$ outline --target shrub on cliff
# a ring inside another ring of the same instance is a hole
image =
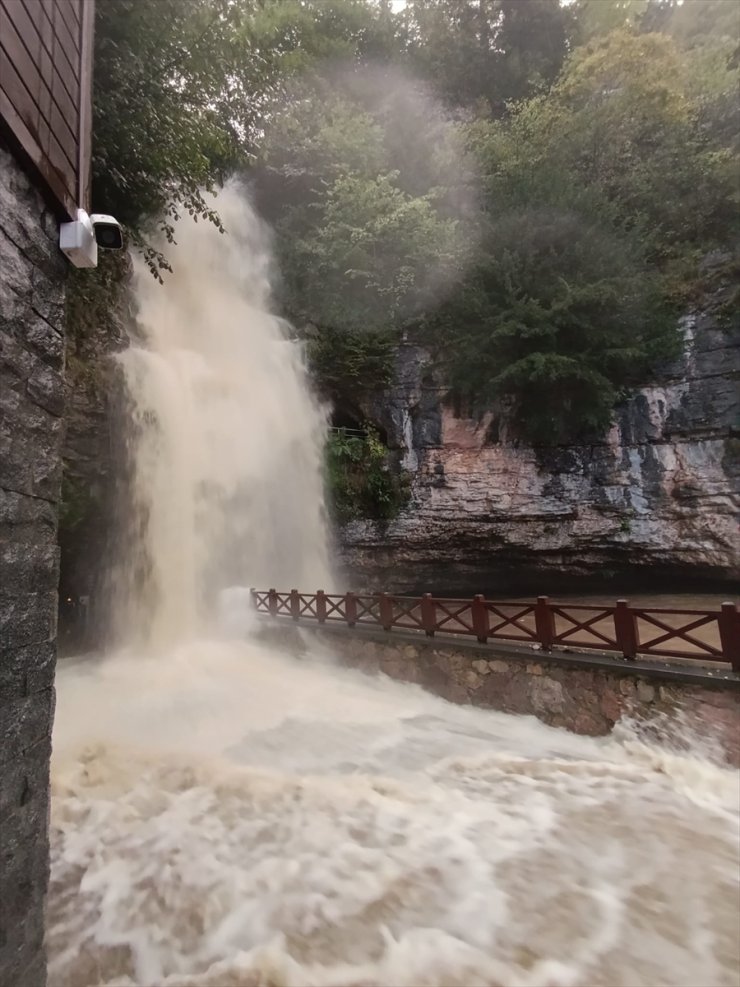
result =
[[[390,467],[388,460],[388,451],[372,428],[368,427],[366,436],[352,435],[341,429],[331,432],[326,448],[327,491],[332,511],[339,522],[346,522],[358,518],[368,518],[378,520],[388,520],[397,514],[405,501],[407,494],[400,478]]]

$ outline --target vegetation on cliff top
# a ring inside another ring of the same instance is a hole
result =
[[[698,38],[689,25],[700,16],[697,5],[581,3],[565,9],[554,2],[467,4],[419,1],[408,4],[383,73],[355,69],[338,90],[330,75],[319,77],[270,122],[259,161],[263,198],[275,221],[283,280],[282,299],[294,320],[312,323],[336,341],[343,332],[401,332],[433,350],[443,379],[472,407],[503,403],[522,438],[544,442],[570,440],[606,427],[617,399],[676,348],[676,316],[696,292],[699,258],[708,250],[733,244],[738,228],[736,129],[727,126],[737,74],[735,51],[721,16]],[[323,386],[325,366],[342,377],[344,350],[339,346],[316,372]],[[423,86],[398,73],[398,66],[428,78]],[[705,18],[718,13],[704,4]]]

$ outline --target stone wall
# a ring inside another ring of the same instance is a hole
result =
[[[43,942],[43,906],[48,874],[49,766],[53,712],[58,569],[57,507],[60,496],[64,357],[63,317],[66,262],[59,251],[57,221],[6,147],[0,143],[0,835],[0,984],[15,987],[36,987],[46,982]]]
[[[59,531],[61,556],[59,634],[60,654],[89,649],[104,640],[108,621],[108,570],[105,562],[117,555],[116,539],[121,536],[119,521],[125,509],[121,501],[128,489],[126,440],[128,433],[124,425],[128,417],[119,370],[112,356],[128,346],[128,331],[132,323],[128,286],[131,276],[131,259],[126,251],[101,251],[96,272],[72,272],[68,288],[65,431],[62,455],[64,476]]]
[[[629,592],[705,582],[736,584],[740,576],[740,386],[740,324],[736,313],[730,317],[733,284],[719,284],[707,298],[705,307],[682,320],[683,353],[616,409],[612,429],[588,444],[534,448],[516,440],[501,409],[474,420],[445,401],[446,389],[423,350],[403,345],[398,352],[395,385],[363,410],[383,427],[410,482],[411,498],[407,508],[390,524],[356,521],[342,530],[342,556],[352,588],[397,591],[432,590],[441,595],[469,595],[474,592],[561,593],[568,581],[580,592],[586,578],[592,587],[599,578],[605,590],[620,584]]]
[[[643,661],[628,662],[601,655],[560,654],[548,657],[541,653],[448,639],[430,640],[414,633],[338,628],[319,629],[314,623],[299,624],[303,637],[296,637],[295,624],[263,622],[263,634],[277,635],[283,645],[301,650],[307,635],[314,637],[340,657],[343,663],[369,673],[379,672],[400,681],[416,684],[452,702],[475,705],[508,713],[533,715],[547,724],[594,737],[607,734],[625,717],[632,717],[647,730],[679,743],[687,730],[721,752],[730,763],[740,767],[740,675],[675,666]]]

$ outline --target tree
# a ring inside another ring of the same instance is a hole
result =
[[[554,0],[407,0],[402,16],[406,54],[412,66],[454,106],[477,109],[486,115],[502,116],[508,102],[530,96],[551,83],[556,77],[566,56],[572,20],[569,10]]]
[[[146,248],[152,215],[171,237],[174,217],[183,209],[218,223],[203,194],[234,168],[250,167],[259,206],[275,226],[284,311],[309,334],[312,359],[324,391],[341,399],[359,386],[385,387],[392,362],[391,343],[402,330],[434,345],[457,388],[481,400],[502,400],[514,406],[522,435],[561,437],[604,423],[615,396],[669,344],[665,315],[695,289],[700,254],[735,242],[740,221],[737,181],[739,57],[728,5],[719,0],[581,0],[565,7],[555,0],[409,0],[398,14],[379,0],[99,0],[95,108],[96,116],[95,199],[118,214]],[[557,409],[543,416],[527,399],[534,392]]]
[[[327,191],[320,220],[304,237],[286,236],[285,223],[278,226],[278,235],[287,241],[284,251],[290,310],[302,312],[303,316],[322,325],[357,330],[377,330],[402,327],[431,303],[441,287],[449,282],[459,248],[456,221],[437,216],[432,195],[412,197],[395,186],[393,173],[370,178],[356,174],[338,178]]]
[[[429,314],[424,331],[434,342],[447,375],[459,391],[482,404],[496,399],[511,408],[520,434],[538,442],[568,438],[605,426],[617,394],[646,375],[659,356],[672,352],[678,308],[699,277],[697,257],[711,248],[732,243],[739,224],[737,184],[732,174],[733,154],[707,126],[691,65],[668,36],[619,30],[575,50],[552,90],[518,105],[509,120],[472,123],[467,132],[484,177],[485,233],[473,272],[438,315]]]
[[[387,450],[372,427],[368,426],[364,437],[349,435],[345,430],[336,430],[329,437],[326,449],[326,478],[334,515],[339,522],[346,522],[355,518],[372,518],[378,520],[388,520],[397,514],[407,500],[408,491],[400,477],[390,467]]]
[[[638,28],[647,14],[650,0],[576,0],[574,7],[574,14],[579,42],[585,43],[597,37],[603,37],[615,30],[630,28]]]
[[[519,112],[513,126],[519,145],[526,146],[531,170],[546,162],[579,184],[595,189],[616,206],[623,223],[641,232],[650,256],[660,262],[684,256],[690,248],[708,247],[730,240],[738,225],[737,190],[730,151],[713,143],[701,124],[700,102],[693,96],[690,63],[683,58],[673,42],[666,35],[618,31],[576,50],[549,96],[530,101]]]
[[[391,44],[393,27],[388,15],[361,0],[158,0],[154,3],[137,0],[97,0],[96,9],[94,100],[93,200],[124,222],[135,244],[144,250],[153,270],[166,264],[150,240],[155,229],[172,240],[175,220],[183,210],[216,224],[220,223],[206,196],[230,173],[252,163],[262,137],[265,121],[291,78],[325,59],[377,56]]]
[[[223,0],[160,0],[155,4],[126,0],[100,0],[96,5],[92,187],[93,202],[119,218],[127,227],[135,243],[144,248],[153,268],[165,262],[147,239],[153,223],[170,239],[176,218],[182,210],[215,222],[219,221],[205,197],[228,172],[245,160],[253,146],[254,132],[265,90],[270,84],[270,67],[258,51],[247,60],[242,42],[244,5]]]
[[[446,377],[459,395],[481,408],[497,402],[508,408],[520,434],[535,442],[561,441],[605,428],[621,387],[638,380],[658,348],[672,338],[661,307],[657,281],[645,265],[637,239],[618,234],[599,219],[595,201],[587,212],[584,202],[558,205],[530,205],[490,220],[479,263],[460,290],[433,320],[437,350],[446,368]]]
[[[396,333],[424,312],[458,275],[465,252],[459,216],[455,214],[442,179],[450,173],[451,144],[440,121],[428,114],[429,135],[414,144],[414,153],[404,156],[398,143],[399,126],[385,85],[377,95],[365,76],[355,91],[350,79],[341,98],[331,84],[314,79],[314,89],[293,98],[275,115],[267,132],[256,183],[260,206],[269,213],[275,224],[277,252],[282,279],[278,294],[287,314],[300,327],[312,325],[311,353],[322,391],[344,401],[360,386],[366,389],[385,385],[392,360],[389,343]]]

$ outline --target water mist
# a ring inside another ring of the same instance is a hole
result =
[[[326,419],[309,389],[299,345],[286,338],[281,321],[270,312],[270,260],[267,231],[239,190],[230,186],[219,195],[216,205],[227,233],[185,217],[178,225],[171,258],[174,271],[161,286],[140,263],[135,283],[143,345],[130,347],[120,358],[133,411],[133,505],[137,524],[125,547],[126,556],[119,585],[119,626],[144,628],[151,642],[163,644],[194,636],[211,619],[219,592],[230,586],[326,587],[330,580],[322,490],[322,452]]]

